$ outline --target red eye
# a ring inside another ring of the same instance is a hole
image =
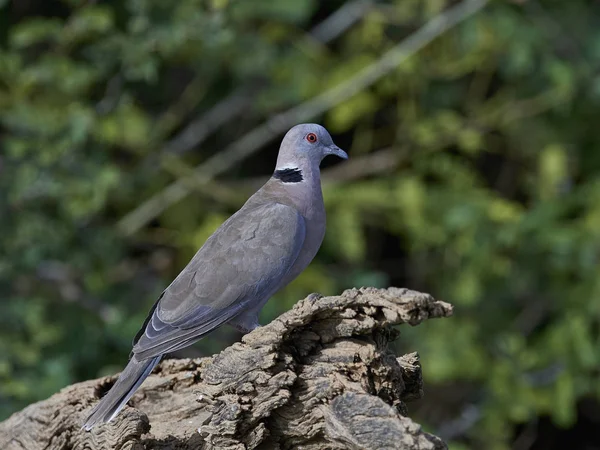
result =
[[[317,142],[318,138],[317,138],[316,134],[312,133],[310,133],[306,135],[306,140],[311,143],[313,143]]]

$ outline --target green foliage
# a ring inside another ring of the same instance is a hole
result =
[[[323,43],[307,31],[345,2],[190,0],[168,3],[159,0],[38,2],[0,2],[0,23],[7,25],[0,35],[0,193],[0,418],[75,381],[118,370],[128,355],[131,339],[157,296],[210,234],[255,189],[254,177],[267,178],[277,150],[275,142],[213,184],[193,186],[193,192],[131,236],[119,234],[118,221],[152,196],[263,121],[355,76],[425,21],[441,13],[453,2],[410,0],[379,2],[331,42]],[[262,321],[270,320],[312,291],[331,295],[349,286],[395,284],[426,291],[457,306],[454,318],[403,331],[400,346],[421,353],[426,385],[442,390],[463,382],[467,387],[452,411],[475,401],[482,417],[453,448],[508,448],[514,427],[546,414],[561,428],[577,422],[576,405],[581,398],[600,396],[596,378],[600,361],[598,256],[600,248],[600,136],[596,128],[600,86],[591,63],[600,56],[599,9],[583,1],[491,2],[482,12],[455,27],[376,82],[315,119],[329,127],[352,157],[324,186],[329,228],[323,248],[312,266],[264,309]],[[188,124],[236,91],[252,96],[240,114],[233,114],[202,142],[174,152],[167,150]],[[226,328],[196,345],[193,355],[213,353],[238,337]],[[381,167],[372,161],[386,148],[394,157]],[[433,432],[441,423],[426,415]]]

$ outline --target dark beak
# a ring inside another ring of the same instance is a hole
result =
[[[327,147],[325,154],[326,155],[333,155],[338,157],[342,159],[348,159],[348,157],[347,153],[338,147],[334,145],[331,145]]]

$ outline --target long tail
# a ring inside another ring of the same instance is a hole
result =
[[[135,392],[157,364],[159,363],[161,356],[150,359],[139,361],[133,355],[128,364],[119,376],[116,382],[109,391],[91,411],[82,427],[87,431],[91,430],[96,424],[109,422],[115,417]]]

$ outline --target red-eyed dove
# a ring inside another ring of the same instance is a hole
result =
[[[334,155],[346,160],[347,154],[335,145],[326,129],[317,124],[302,124],[294,127],[285,135],[280,148],[274,174],[240,209],[221,225],[199,250],[179,275],[162,293],[133,342],[133,348],[129,362],[111,389],[90,412],[83,427],[88,431],[99,423],[108,422],[114,418],[165,354],[191,345],[222,324],[227,323],[246,333],[258,327],[258,313],[270,297],[298,276],[314,258],[322,242],[325,232],[325,213],[320,180],[320,163],[325,156]]]

